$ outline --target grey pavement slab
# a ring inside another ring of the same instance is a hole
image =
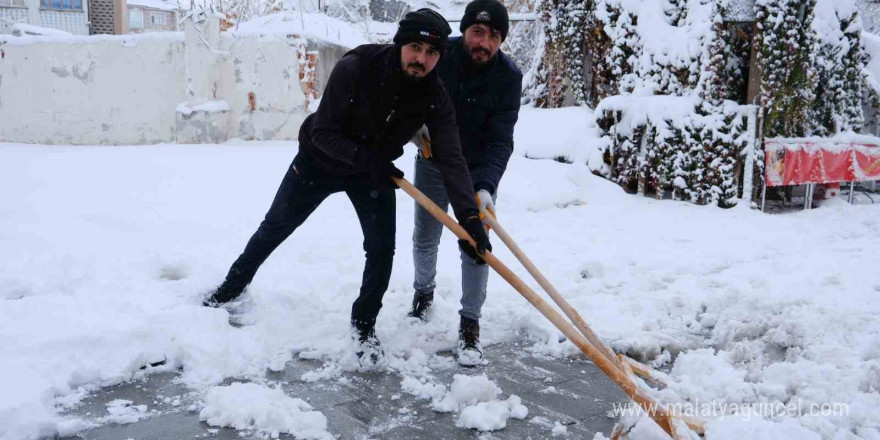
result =
[[[305,400],[328,418],[328,430],[339,439],[536,439],[554,438],[551,432],[553,422],[558,421],[568,429],[565,438],[591,439],[595,432],[610,433],[615,421],[607,416],[614,403],[628,401],[627,397],[591,362],[585,358],[553,359],[532,355],[524,350],[525,344],[499,344],[484,348],[489,365],[472,368],[456,367],[434,370],[438,383],[449,385],[455,374],[474,375],[484,373],[503,390],[502,399],[511,394],[519,395],[530,413],[525,420],[510,419],[505,430],[485,433],[455,427],[457,414],[432,412],[430,401],[418,399],[401,391],[401,375],[385,372],[349,372],[342,375],[347,380],[301,381],[301,374],[323,367],[319,361],[297,359],[288,363],[284,371],[267,373],[268,381],[280,384],[289,395]],[[118,399],[130,400],[135,405],[148,405],[147,419],[127,424],[108,424],[82,432],[74,440],[151,440],[208,438],[222,440],[259,438],[231,429],[214,427],[198,420],[198,412],[188,410],[189,406],[199,401],[199,394],[175,382],[176,373],[154,373],[142,379],[102,389],[86,398],[69,414],[96,421],[107,415],[106,403]],[[550,423],[533,420],[537,415]],[[282,439],[294,438],[283,434]],[[556,392],[546,390],[552,386]]]

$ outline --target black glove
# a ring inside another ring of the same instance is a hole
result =
[[[368,173],[371,181],[375,185],[379,187],[386,187],[399,188],[391,179],[392,176],[401,178],[405,175],[402,171],[395,167],[391,160],[371,151],[367,147],[362,147],[355,153],[354,164]]]
[[[399,169],[390,161],[379,160],[372,163],[369,171],[371,180],[376,186],[383,187],[389,187],[397,189],[398,187],[390,177],[404,178],[404,172]]]
[[[483,223],[476,212],[465,216],[465,220],[459,223],[468,233],[473,239],[476,244],[476,249],[466,240],[458,240],[460,249],[467,255],[472,258],[479,265],[484,265],[485,261],[478,256],[492,249],[485,227]]]

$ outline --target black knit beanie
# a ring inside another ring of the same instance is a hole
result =
[[[438,13],[428,8],[423,8],[416,11],[407,13],[402,21],[400,21],[398,30],[393,39],[394,43],[400,46],[416,41],[420,41],[428,43],[432,45],[442,53],[445,49],[448,37],[451,32],[449,25],[445,18]]]
[[[460,31],[464,34],[465,30],[472,25],[481,23],[499,31],[502,37],[502,41],[505,41],[509,28],[509,19],[507,10],[505,6],[497,0],[474,0],[466,6],[465,12],[460,25]]]

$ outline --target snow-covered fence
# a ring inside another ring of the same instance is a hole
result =
[[[51,144],[146,144],[162,142],[220,142],[233,138],[270,140],[296,139],[299,127],[336,61],[347,51],[345,47],[288,34],[239,34],[219,31],[219,21],[214,17],[203,17],[186,22],[185,32],[117,36],[23,37],[0,36],[0,141]]]

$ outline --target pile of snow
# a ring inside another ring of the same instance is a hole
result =
[[[516,141],[514,155],[535,159],[554,159],[567,162],[584,163],[589,162],[599,149],[595,144],[585,148],[585,141],[593,142],[598,139],[592,110],[586,107],[570,107],[555,109],[537,109],[530,105],[521,107],[520,118],[515,128]],[[553,142],[547,142],[547,137],[551,135],[555,138]],[[601,161],[601,156],[594,159]]]
[[[219,386],[209,389],[204,401],[205,407],[200,411],[199,419],[212,426],[229,427],[248,433],[253,433],[277,438],[281,434],[290,434],[298,439],[335,440],[327,430],[327,419],[321,412],[313,411],[311,406],[303,400],[289,397],[279,388],[270,388],[252,383],[234,383],[228,386]]]
[[[433,384],[427,381],[408,377],[404,378],[401,385],[403,391],[422,399],[432,399],[432,410],[439,412],[458,412],[459,416],[456,422],[457,427],[482,431],[494,431],[504,429],[507,425],[507,420],[511,418],[523,420],[528,414],[528,408],[521,404],[521,399],[515,395],[511,395],[505,400],[497,399],[503,390],[499,387],[484,374],[476,376],[455,375],[447,392],[445,386]]]
[[[45,36],[60,37],[73,36],[72,33],[52,28],[43,27],[22,23],[16,23],[12,25],[12,35],[17,36]]]

